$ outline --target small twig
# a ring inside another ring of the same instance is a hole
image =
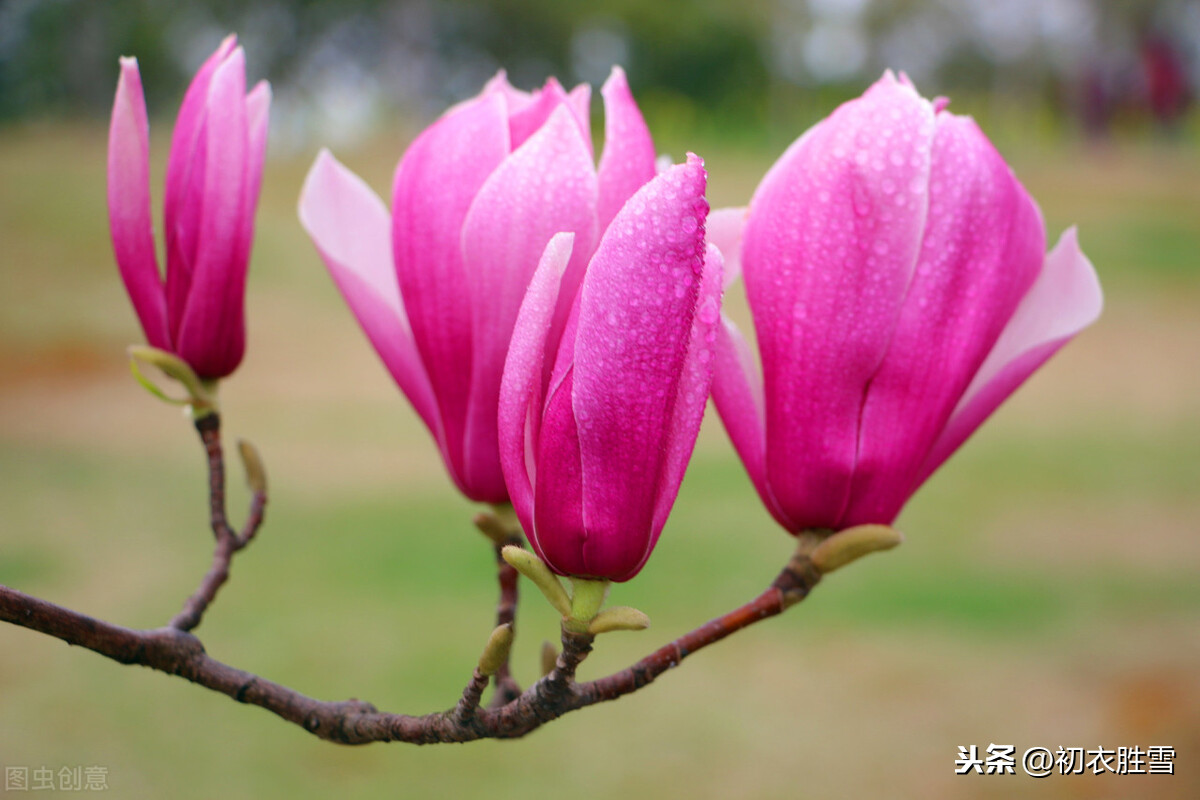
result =
[[[255,537],[263,521],[267,499],[264,479],[261,474],[251,478],[251,483],[256,485],[253,491],[249,513],[241,531],[236,533],[228,522],[225,499],[225,469],[220,434],[220,417],[214,412],[197,419],[195,424],[206,453],[209,481],[210,525],[216,542],[211,565],[197,589],[167,626],[184,631],[191,631],[199,625],[204,613],[228,578],[233,555],[248,545]]]
[[[476,668],[473,673],[472,678],[464,689],[463,694],[452,714],[457,724],[464,725],[476,717],[483,692],[489,684],[489,677]]]

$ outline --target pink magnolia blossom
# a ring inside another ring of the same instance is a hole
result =
[[[478,96],[451,109],[413,141],[396,169],[391,217],[377,195],[324,150],[308,174],[300,201],[300,217],[345,299],[386,366],[433,435],[452,479],[465,495],[477,501],[499,503],[509,499],[498,455],[497,406],[504,361],[520,304],[548,241],[560,231],[574,234],[574,245],[563,279],[572,296],[602,232],[632,194],[655,174],[654,145],[621,70],[615,69],[604,87],[606,144],[597,169],[593,161],[589,116],[590,90],[585,84],[568,93],[553,79],[533,94],[515,90],[500,73]],[[558,309],[554,326],[561,332],[570,304]]]
[[[796,141],[763,178],[748,209],[714,211],[709,238],[721,247],[731,276],[741,267],[757,334],[762,372],[738,330],[726,319],[718,343],[713,393],[716,406],[760,496],[776,520],[790,531],[892,522],[911,495],[1028,376],[1099,315],[1102,302],[1098,281],[1071,228],[1046,256],[1044,225],[1038,208],[972,119],[946,112],[944,102],[923,100],[907,80],[888,73],[859,99],[846,103]]]
[[[500,453],[514,508],[536,552],[556,573],[624,582],[638,573],[654,547],[677,493],[698,432],[712,376],[713,349],[722,292],[720,255],[716,248],[705,249],[706,175],[700,160],[690,155],[687,163],[668,169],[637,192],[614,218],[592,257],[578,291],[561,278],[574,257],[577,238],[569,233],[555,236],[547,247],[520,310],[504,372],[500,396]],[[556,333],[553,318],[566,301],[572,312],[560,337]]]
[[[244,289],[264,159],[271,92],[265,81],[246,94],[244,54],[231,34],[200,68],[187,90],[174,129],[166,173],[165,215],[166,275],[164,283],[159,267],[151,218],[148,121],[137,59],[123,57],[110,126],[108,161],[108,200],[111,234],[119,270],[150,346],[173,353],[189,364],[201,378],[216,379],[234,372],[245,350]]]

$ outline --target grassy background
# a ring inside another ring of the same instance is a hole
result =
[[[1015,168],[1042,205],[1052,237],[1075,222],[1107,289],[1106,315],[1018,394],[915,498],[900,520],[907,544],[830,578],[802,607],[697,656],[636,697],[571,715],[521,741],[422,748],[400,745],[341,748],[176,679],[118,665],[22,629],[0,625],[0,765],[108,767],[111,796],[195,798],[426,796],[569,797],[974,797],[1189,798],[1200,796],[1200,319],[1200,156],[1178,143],[1092,149],[1066,144],[1007,147]],[[243,368],[222,390],[227,434],[252,438],[265,455],[273,489],[267,524],[199,630],[212,655],[321,698],[364,697],[389,710],[419,713],[447,707],[457,697],[490,627],[494,594],[490,551],[467,523],[474,510],[451,490],[427,435],[379,366],[295,220],[295,202],[311,152],[268,165],[249,291],[250,350]],[[163,624],[207,568],[209,549],[201,455],[188,423],[140,390],[128,376],[122,348],[141,337],[111,261],[104,206],[104,131],[59,125],[0,130],[0,582],[131,627]],[[757,593],[789,555],[790,541],[765,515],[712,412],[660,549],[637,580],[614,589],[613,602],[641,607],[656,623],[649,632],[606,637],[583,674],[602,675]],[[1176,777],[955,777],[957,745],[1176,746]],[[680,139],[661,143],[669,153],[695,149],[709,160],[713,205],[743,203],[777,150]],[[540,598],[525,596],[515,659],[519,678],[532,680],[540,641],[555,635],[555,622]],[[406,136],[396,132],[340,157],[383,191]],[[158,124],[154,156],[161,171],[167,125]],[[237,489],[230,505],[238,519],[246,496]],[[735,293],[729,304],[744,319],[744,299]]]

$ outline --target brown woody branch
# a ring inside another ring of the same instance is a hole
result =
[[[252,489],[251,507],[241,532],[235,532],[228,521],[225,499],[225,469],[220,434],[220,416],[216,413],[210,413],[194,421],[206,453],[209,483],[210,525],[216,542],[211,565],[196,591],[185,603],[181,611],[172,618],[167,626],[183,631],[190,631],[199,625],[204,613],[228,578],[233,555],[248,545],[254,538],[263,521],[267,499],[264,474],[255,456],[253,464],[247,463],[248,480]]]
[[[620,672],[592,682],[576,683],[575,670],[591,649],[592,636],[563,632],[563,648],[551,672],[510,702],[500,707],[479,709],[477,704],[488,679],[476,669],[457,707],[446,712],[417,716],[380,712],[370,703],[354,700],[323,702],[211,658],[195,635],[175,627],[139,631],[110,624],[0,585],[0,620],[44,633],[126,664],[138,664],[181,677],[242,702],[262,707],[323,739],[346,744],[397,741],[419,744],[519,737],[564,714],[638,690],[693,653],[759,621],[778,614],[805,597],[821,577],[809,558],[812,544],[802,537],[795,556],[766,591],[749,603],[703,625]]]

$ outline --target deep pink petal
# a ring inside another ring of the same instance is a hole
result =
[[[578,423],[584,479],[584,517],[588,534],[585,555],[590,574],[611,576],[624,574],[640,562],[652,530],[657,482],[667,445],[681,374],[688,350],[704,262],[704,221],[709,207],[704,198],[706,175],[700,159],[690,155],[687,164],[674,167],[648,183],[628,201],[604,235],[583,281],[575,346],[574,411]]]
[[[510,499],[524,530],[532,536],[534,529],[534,485],[537,479],[537,437],[532,429],[534,421],[540,425],[544,398],[543,365],[547,357],[546,339],[554,314],[561,276],[571,256],[573,234],[565,233],[554,236],[546,248],[523,301],[514,327],[505,365],[498,405],[498,431],[501,461]]]
[[[712,383],[714,362],[714,348],[717,330],[720,326],[723,289],[721,252],[711,244],[707,247],[703,273],[700,282],[687,351],[676,390],[676,397],[667,431],[663,464],[657,481],[654,513],[650,538],[637,565],[615,579],[627,580],[635,576],[645,564],[658,539],[676,498],[695,445]]]
[[[560,106],[541,129],[497,168],[483,185],[471,206],[463,226],[463,248],[468,288],[472,297],[473,343],[472,378],[464,438],[464,464],[469,484],[482,487],[492,484],[495,491],[503,491],[496,432],[496,409],[506,352],[521,302],[546,245],[556,233],[571,232],[579,246],[568,270],[582,271],[596,233],[596,177],[589,154],[569,110]]]
[[[386,207],[364,182],[341,164],[326,150],[322,150],[306,178],[301,194],[299,208],[300,221],[312,239],[345,300],[390,373],[440,444],[441,434],[432,389],[415,347],[397,287],[391,252],[390,221]]]
[[[707,224],[707,241],[719,249],[723,258],[724,287],[728,289],[741,275],[742,269],[741,262],[742,240],[748,211],[747,207],[731,207],[714,210],[709,214]]]
[[[529,538],[535,550],[552,569],[561,574],[600,578],[608,575],[589,558],[589,536],[584,527],[583,473],[581,467],[579,432],[571,404],[574,370],[568,370],[562,383],[548,398],[541,426],[542,435],[536,444],[538,469],[534,496],[534,523]]]
[[[849,505],[836,527],[892,522],[916,487],[912,481],[954,408],[1041,269],[1045,251],[1045,234],[1038,210],[1007,165],[971,119],[944,113],[937,116],[930,181],[928,217],[919,261],[885,360],[871,382],[862,413],[858,456]]]
[[[186,165],[195,147],[200,125],[204,117],[209,95],[209,85],[217,69],[233,52],[237,44],[236,35],[230,34],[220,44],[216,50],[199,68],[185,93],[172,135],[171,147],[166,174],[167,179],[165,206],[171,210],[166,213],[173,214],[184,194],[182,179],[187,171]]]
[[[886,353],[917,258],[925,216],[933,113],[930,104],[888,74],[859,99],[847,103],[794,144],[766,176],[752,200],[743,240],[742,261],[749,302],[755,317],[765,380],[767,446],[766,479],[783,509],[800,526],[824,527],[839,519],[847,501],[856,458],[858,422],[866,388]]]
[[[210,86],[202,141],[205,151],[204,196],[199,228],[200,237],[191,285],[176,341],[176,351],[202,378],[222,377],[232,372],[243,358],[245,339],[243,310],[246,262],[239,259],[244,209],[248,139],[245,93],[244,56],[241,48],[236,48],[214,73]]]
[[[624,71],[619,67],[613,67],[612,73],[601,90],[605,108],[605,142],[599,165],[599,205],[598,212],[601,230],[605,230],[627,200],[656,174],[654,145],[650,133],[631,93]]]
[[[1072,338],[1098,318],[1103,304],[1102,292],[1093,266],[1080,249],[1075,228],[1066,231],[1046,258],[1041,274],[1022,300],[961,399],[919,471],[915,485],[920,485],[972,434],[987,417],[1039,367]]]
[[[436,396],[447,449],[456,472],[462,478],[463,439],[472,368],[472,313],[467,272],[463,263],[462,230],[469,206],[484,182],[509,153],[508,129],[504,98],[493,92],[456,107],[419,135],[402,158],[395,176],[393,198],[393,252],[400,289],[416,344]],[[484,496],[476,496],[473,489],[466,494],[476,500],[489,500]]]
[[[150,202],[148,124],[142,87],[136,59],[121,58],[121,71],[115,97],[110,127],[107,170],[108,176],[107,192],[110,227],[116,260],[124,283],[149,344],[155,348],[171,350],[167,324],[164,291],[156,256]]]
[[[218,68],[227,61],[236,48],[236,36],[231,34],[224,39],[213,54],[202,65],[187,88],[173,131],[166,171],[166,186],[164,202],[164,233],[167,269],[166,289],[168,308],[168,322],[172,339],[177,342],[179,327],[185,312],[201,236],[202,205],[205,199],[206,149],[204,145],[206,121],[208,116],[211,82]]]

